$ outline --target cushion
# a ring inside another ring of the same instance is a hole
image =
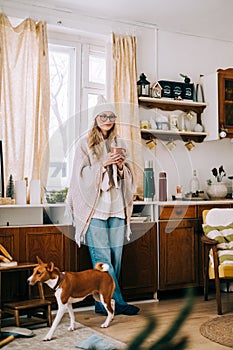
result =
[[[218,242],[217,247],[218,251],[219,263],[225,265],[233,265],[233,223],[230,224],[225,226],[221,225],[217,226],[212,226],[205,224],[202,225],[204,234],[209,238],[212,239],[216,240]],[[212,250],[210,256],[211,264],[213,267],[213,263]]]
[[[233,264],[231,265],[219,265],[218,271],[219,273],[219,278],[232,278],[233,274]],[[209,277],[210,279],[214,279],[215,277],[214,269],[210,264],[209,267]],[[231,287],[232,291],[233,291],[233,290]]]
[[[227,225],[233,222],[233,208],[214,208],[210,210],[208,210],[206,217],[206,221],[205,223],[212,226],[223,225]]]

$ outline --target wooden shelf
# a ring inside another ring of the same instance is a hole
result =
[[[194,132],[178,131],[168,130],[168,131],[152,129],[141,129],[141,134],[143,139],[148,140],[154,137],[163,141],[166,141],[170,139],[175,140],[182,140],[186,142],[190,141],[188,140],[192,140],[195,142],[199,143],[203,141],[204,139],[208,134],[204,132]]]
[[[163,98],[143,97],[139,97],[138,101],[141,106],[145,108],[152,109],[157,108],[166,111],[170,111],[179,110],[183,111],[187,113],[191,111],[195,112],[197,115],[197,123],[202,124],[201,115],[207,105],[207,103],[196,102],[187,100],[176,100]],[[170,139],[177,140],[181,139],[186,142],[189,140],[194,140],[192,141],[201,143],[208,134],[204,132],[195,132],[179,131],[169,130],[165,131],[163,130],[145,129],[141,129],[141,134],[144,139],[149,139],[153,137],[163,140],[168,140]]]
[[[186,112],[193,111],[197,113],[197,114],[201,114],[206,107],[207,103],[196,102],[187,100],[176,100],[163,98],[143,97],[139,97],[139,104],[145,106],[143,107],[152,108],[158,108],[162,110],[172,111],[175,110],[181,110]]]

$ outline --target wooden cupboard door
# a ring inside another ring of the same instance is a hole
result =
[[[52,262],[62,271],[67,270],[69,266],[70,255],[69,250],[69,246],[67,242],[70,240],[69,236],[69,232],[67,227],[63,226],[43,225],[45,226],[25,227],[19,227],[20,245],[20,252],[22,261],[29,262],[37,262],[36,257],[37,255],[45,262]],[[44,290],[46,298],[50,299],[50,300],[55,302],[54,291],[44,284]],[[38,290],[34,288],[33,292],[34,297],[38,296]]]
[[[127,299],[152,298],[157,290],[157,254],[156,223],[136,223],[131,225],[132,231],[132,242],[124,245],[123,251],[121,275],[121,287],[124,295]]]
[[[17,271],[19,272],[2,273],[1,280],[1,303],[7,302],[9,301],[21,299],[25,296],[27,292],[26,283],[22,283],[20,278],[25,281],[27,277],[25,271],[21,272]],[[7,250],[13,258],[14,260],[19,262],[19,233],[18,228],[4,227],[0,227],[0,242]]]
[[[88,246],[84,244],[82,244],[81,247],[77,247],[77,261],[78,271],[83,271],[88,269],[92,269],[93,268],[91,259]]]
[[[218,100],[219,112],[219,127],[220,131],[226,131],[226,137],[232,138],[233,134],[233,68],[229,68],[224,70],[219,68],[218,73],[218,96],[219,102]]]
[[[19,253],[19,232],[18,228],[5,227],[1,227],[0,230],[0,242],[7,250],[13,258],[15,261],[19,261],[20,254]]]
[[[174,220],[159,222],[160,232],[160,241],[159,245],[160,255],[159,284],[159,290],[174,289],[194,286],[198,286],[199,283],[198,278],[198,254],[199,238],[197,228],[197,220],[183,220],[179,222]]]
[[[60,229],[55,226],[42,226],[38,227],[23,227],[19,229],[20,235],[20,242],[21,260],[28,262],[37,263],[36,256],[39,256],[44,262],[48,262],[53,261],[58,268],[62,270],[64,269],[64,255],[63,251],[64,245],[64,237]]]

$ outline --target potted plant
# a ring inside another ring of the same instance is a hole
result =
[[[211,170],[214,177],[215,177],[215,181],[213,181],[210,179],[207,180],[207,194],[210,198],[215,199],[221,198],[225,198],[227,194],[227,187],[225,183],[223,183],[223,179],[226,175],[226,173],[222,165],[218,168],[220,169],[214,168]]]

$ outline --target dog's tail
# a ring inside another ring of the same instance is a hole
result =
[[[94,269],[102,272],[107,272],[109,269],[109,265],[107,263],[99,262],[95,265]]]

